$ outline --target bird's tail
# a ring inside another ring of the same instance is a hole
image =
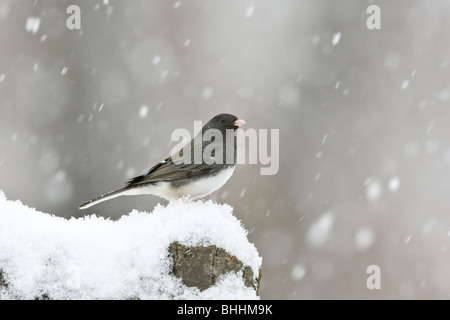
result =
[[[95,199],[89,201],[80,205],[78,209],[86,209],[97,204],[123,195],[127,195],[130,194],[130,188],[126,187],[124,188],[106,193]]]

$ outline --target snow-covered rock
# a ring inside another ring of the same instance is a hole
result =
[[[262,260],[253,244],[248,242],[247,232],[233,214],[231,206],[218,204],[210,200],[190,202],[183,200],[171,202],[166,206],[157,205],[151,213],[134,211],[114,221],[93,215],[80,218],[67,219],[40,212],[17,201],[9,201],[0,190],[0,299],[33,299],[37,297],[48,297],[55,299],[258,299],[255,289],[245,286],[240,272],[232,272],[221,276],[213,286],[202,291],[195,287],[188,287],[172,274],[172,259],[168,251],[169,244],[176,242],[186,246],[217,246],[240,260],[244,266],[252,268],[255,282],[259,274]]]

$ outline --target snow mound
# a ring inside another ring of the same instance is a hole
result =
[[[0,270],[4,283],[0,280],[0,299],[32,299],[46,295],[54,299],[259,299],[254,290],[245,286],[242,280],[242,274],[230,273],[219,278],[215,285],[203,291],[193,287],[187,287],[171,273],[172,261],[167,251],[170,244],[175,241],[186,246],[215,245],[222,248],[239,259],[244,265],[252,267],[256,280],[262,260],[253,244],[248,242],[246,231],[232,213],[230,205],[222,205],[209,201],[188,202],[183,200],[174,201],[165,206],[157,205],[151,213],[134,211],[115,221],[93,215],[70,220],[37,211],[24,205],[19,201],[9,201],[0,190]]]

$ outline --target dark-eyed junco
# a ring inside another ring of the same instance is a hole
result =
[[[85,209],[104,201],[124,195],[133,195],[150,194],[159,196],[168,200],[172,200],[185,196],[195,199],[201,198],[210,194],[224,185],[234,172],[236,159],[236,137],[234,131],[247,122],[229,114],[219,114],[206,123],[201,132],[179,151],[154,166],[146,173],[129,180],[123,188],[105,194],[97,198],[80,205],[79,209]]]

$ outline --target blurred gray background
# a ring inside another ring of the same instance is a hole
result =
[[[231,205],[263,258],[263,275],[260,293],[263,299],[448,299],[450,292],[450,102],[450,2],[445,0],[423,1],[297,0],[191,1],[113,1],[0,0],[0,187],[9,199],[17,199],[38,210],[69,218],[93,213],[116,220],[133,209],[149,211],[159,202],[167,203],[154,196],[122,197],[79,212],[78,204],[121,186],[127,178],[140,174],[167,156],[174,144],[169,138],[175,128],[193,129],[193,120],[206,121],[218,113],[229,112],[249,121],[247,128],[280,129],[280,171],[274,176],[260,176],[260,165],[240,165],[228,183],[209,198]],[[66,7],[75,3],[81,8],[81,30],[66,29]],[[381,30],[368,30],[366,9],[371,3],[381,6]],[[376,264],[381,268],[381,290],[368,290],[366,267]]]

